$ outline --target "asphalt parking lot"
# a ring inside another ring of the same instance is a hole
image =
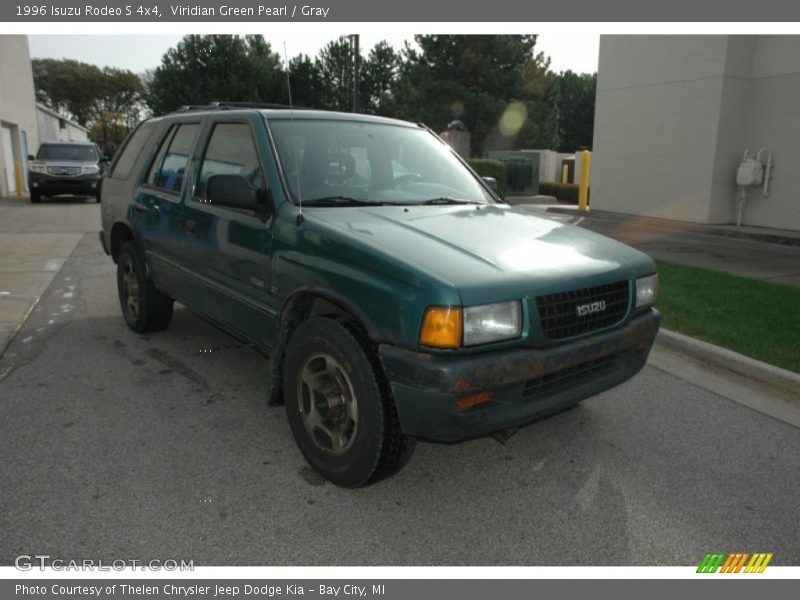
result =
[[[119,313],[113,265],[97,242],[98,205],[61,201],[34,207],[10,200],[2,202],[0,236],[27,233],[27,244],[38,235],[78,231],[77,243],[41,293],[40,298],[0,361],[0,564],[11,565],[16,555],[42,553],[65,559],[183,559],[209,565],[697,565],[707,551],[773,552],[773,564],[800,564],[800,430],[653,365],[623,386],[587,401],[576,408],[523,429],[504,444],[487,438],[457,445],[420,444],[407,467],[394,478],[361,490],[342,490],[324,481],[308,468],[293,441],[282,408],[266,405],[267,359],[179,307],[170,329],[143,337],[128,330]]]

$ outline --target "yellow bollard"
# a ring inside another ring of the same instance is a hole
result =
[[[591,152],[585,149],[581,154],[582,158],[581,163],[581,171],[579,191],[579,202],[578,204],[579,210],[584,211],[588,210],[588,199],[591,157]]]
[[[25,195],[24,182],[22,167],[20,161],[15,161],[14,166],[16,186],[16,196],[21,197]]]
[[[569,177],[569,169],[567,164],[563,164],[562,166],[561,183],[568,183]]]

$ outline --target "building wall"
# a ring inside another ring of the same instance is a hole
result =
[[[27,141],[27,152],[35,152],[39,144],[37,132],[33,79],[27,37],[23,35],[0,35],[0,100],[0,125],[11,131],[12,149],[11,163],[18,161],[25,169],[27,164],[26,150],[22,143],[23,133]],[[2,144],[0,144],[0,196],[9,194],[9,180],[14,178],[13,172],[8,173],[8,158]]]
[[[592,206],[596,209],[704,223],[734,223],[737,203],[736,170],[745,149],[772,148],[776,162],[770,198],[763,198],[758,189],[750,189],[743,224],[800,230],[800,197],[792,190],[800,188],[800,170],[793,169],[792,147],[800,134],[800,36],[601,36],[592,174]]]
[[[744,223],[761,226],[800,230],[800,136],[800,36],[759,36],[753,59],[753,82],[748,104],[748,119],[745,145],[753,151],[763,147],[773,150],[775,166],[770,186],[770,196],[766,198],[759,192],[751,192],[744,216]]]
[[[54,112],[40,105],[37,105],[37,123],[40,143],[47,141],[88,141],[88,131],[79,125],[68,120],[61,118]]]

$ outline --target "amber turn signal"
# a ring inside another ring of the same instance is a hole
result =
[[[427,346],[441,348],[457,348],[461,346],[462,326],[462,311],[460,307],[429,307],[425,314],[420,334],[420,344]]]
[[[463,411],[487,403],[492,400],[493,396],[492,392],[485,391],[459,398],[457,402],[458,411]]]

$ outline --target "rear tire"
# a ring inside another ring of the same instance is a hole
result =
[[[123,315],[128,326],[133,330],[139,333],[151,332],[166,329],[170,324],[173,312],[173,300],[157,289],[146,275],[145,264],[133,241],[123,243],[118,256],[117,273],[118,294]]]
[[[349,323],[321,317],[317,317],[302,323],[293,334],[287,347],[283,370],[283,387],[287,417],[297,445],[312,468],[336,485],[349,488],[360,487],[393,475],[405,465],[413,452],[416,440],[402,433],[391,393],[376,358],[356,327]]]

